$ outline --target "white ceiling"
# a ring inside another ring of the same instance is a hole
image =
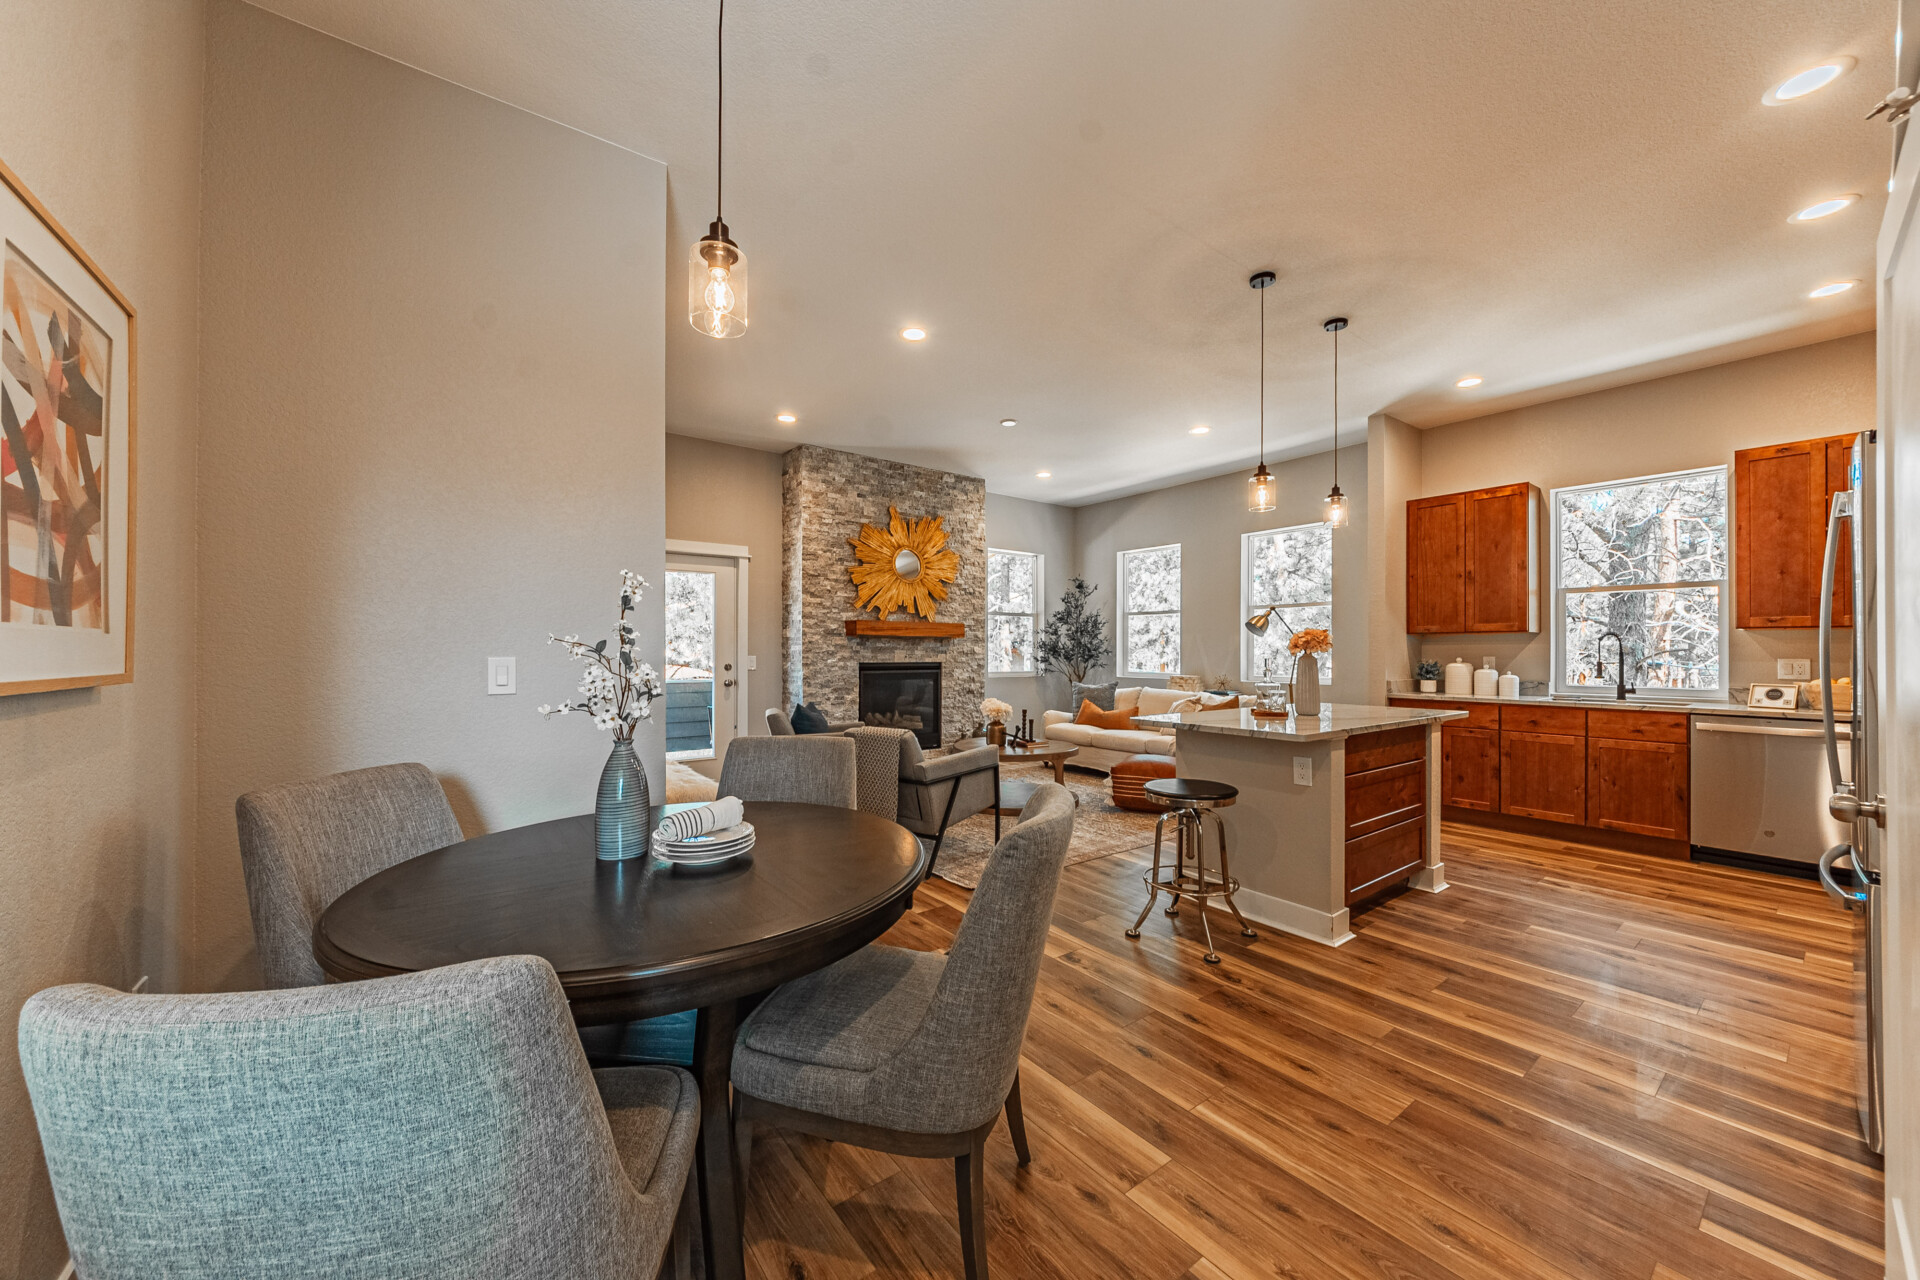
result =
[[[992,491],[1071,504],[1236,467],[1256,453],[1257,298],[1245,278],[1269,266],[1268,456],[1322,450],[1331,432],[1329,314],[1353,319],[1342,341],[1342,440],[1383,409],[1422,426],[1870,328],[1872,288],[1817,302],[1805,293],[1827,279],[1869,280],[1890,155],[1887,126],[1861,118],[1890,85],[1894,6],[1886,0],[1376,0],[976,0],[970,3],[733,0],[727,15],[727,220],[751,262],[751,330],[725,343],[696,335],[684,320],[684,254],[713,216],[713,4],[672,0],[264,0],[272,11],[669,163],[668,429],[768,449],[804,441],[983,475]],[[1831,88],[1784,107],[1761,105],[1769,85],[1836,53],[1860,62]],[[1789,225],[1793,210],[1842,191],[1866,198],[1819,223]],[[916,347],[896,336],[910,322],[932,335]],[[1473,393],[1452,386],[1467,372],[1487,378]]]

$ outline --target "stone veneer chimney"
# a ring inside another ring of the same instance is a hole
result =
[[[784,682],[787,704],[811,699],[832,719],[856,718],[859,666],[863,662],[939,662],[943,665],[942,714],[944,736],[949,742],[979,722],[986,675],[986,572],[985,485],[982,479],[803,444],[784,455],[782,541]],[[866,522],[885,527],[890,505],[904,517],[942,516],[949,547],[960,554],[959,574],[938,610],[937,621],[965,623],[967,634],[958,639],[852,637],[845,634],[845,620],[875,617],[872,611],[855,608],[856,590],[846,570],[856,562],[850,542]]]

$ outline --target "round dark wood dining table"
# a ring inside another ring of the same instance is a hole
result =
[[[388,976],[500,955],[538,954],[554,965],[579,1026],[601,1025],[697,1009],[693,1061],[703,1107],[698,1160],[703,1252],[715,1280],[741,1280],[744,1264],[729,1098],[730,1063],[742,1002],[852,953],[881,935],[903,914],[926,870],[927,858],[915,836],[897,824],[861,811],[802,804],[748,802],[744,808],[757,840],[747,857],[711,870],[674,867],[650,857],[607,863],[594,856],[593,817],[584,815],[484,835],[398,863],[347,891],[324,911],[314,930],[314,954],[331,979],[354,980]]]

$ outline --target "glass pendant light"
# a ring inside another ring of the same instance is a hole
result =
[[[1323,516],[1325,524],[1332,528],[1342,528],[1348,524],[1348,501],[1338,485],[1338,349],[1339,333],[1350,324],[1346,317],[1334,317],[1323,322],[1323,329],[1334,336],[1333,425],[1333,485],[1325,501]]]
[[[1265,359],[1264,336],[1264,310],[1265,290],[1275,283],[1277,275],[1269,269],[1252,274],[1249,280],[1250,287],[1260,292],[1260,460],[1256,470],[1250,477],[1248,483],[1248,510],[1256,512],[1271,512],[1277,508],[1277,480],[1268,470],[1264,461],[1264,377]]]
[[[724,76],[723,68],[724,0],[719,1],[719,29],[716,38],[716,216],[706,236],[694,244],[690,255],[688,304],[690,324],[699,332],[715,338],[740,337],[748,328],[748,266],[745,254],[731,238],[721,216]]]

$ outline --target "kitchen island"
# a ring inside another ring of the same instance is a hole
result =
[[[1242,887],[1234,900],[1249,920],[1333,946],[1349,940],[1349,907],[1404,883],[1432,893],[1446,888],[1439,841],[1440,724],[1465,716],[1458,710],[1332,704],[1316,716],[1265,720],[1244,709],[1138,716],[1134,723],[1174,728],[1179,776],[1228,783],[1240,792],[1235,803],[1219,812],[1227,831],[1231,869]]]

